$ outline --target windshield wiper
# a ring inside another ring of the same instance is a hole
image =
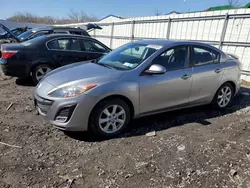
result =
[[[110,69],[114,69],[116,68],[109,65],[101,63],[97,63],[97,61],[96,64],[98,64],[98,65],[106,67]]]
[[[102,66],[106,67],[110,69],[115,69],[115,67],[102,63],[98,62],[99,59],[95,59],[97,60],[92,60],[91,62],[96,64]]]

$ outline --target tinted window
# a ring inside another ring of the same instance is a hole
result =
[[[14,34],[16,36],[17,36],[23,33],[24,32],[20,29],[15,29],[11,31],[13,35]]]
[[[36,37],[45,35],[45,32],[39,32],[35,34],[31,37],[33,38],[37,38]]]
[[[31,30],[29,30],[25,32],[18,36],[18,37],[20,40],[24,40],[31,36],[35,31]]]
[[[86,40],[82,40],[83,46],[83,51],[97,52],[101,52],[102,53],[107,51],[107,49],[103,46],[93,41]]]
[[[71,34],[80,35],[82,35],[82,32],[72,31],[70,31]]]
[[[194,66],[197,66],[211,64],[218,63],[219,61],[219,57],[220,57],[218,52],[215,51],[207,48],[199,47],[194,47],[194,54],[193,58],[194,62]]]
[[[57,49],[55,50],[59,49],[58,41],[56,40],[55,40],[48,42],[47,46],[48,48],[49,49],[55,49],[53,50]]]
[[[166,68],[167,71],[169,71],[186,68],[188,67],[188,47],[184,46],[182,46],[178,47],[169,49],[155,59],[154,59],[152,63],[161,65]]]
[[[81,49],[79,41],[76,39],[58,39],[58,46],[60,50],[65,50],[76,51],[80,51]]]

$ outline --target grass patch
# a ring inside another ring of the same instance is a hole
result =
[[[243,87],[244,86],[250,87],[250,82],[243,80],[242,83]]]

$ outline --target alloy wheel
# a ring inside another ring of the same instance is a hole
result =
[[[231,100],[232,96],[232,91],[230,87],[228,86],[224,86],[226,87],[223,87],[220,91],[218,95],[217,101],[219,106],[222,107],[222,108],[227,106]]]
[[[48,73],[52,70],[51,68],[47,67],[43,67],[39,68],[36,72],[36,77],[37,81],[39,81]]]
[[[126,120],[126,113],[122,106],[116,105],[111,105],[103,110],[99,118],[99,125],[102,131],[109,134],[114,133],[116,132],[122,128]]]

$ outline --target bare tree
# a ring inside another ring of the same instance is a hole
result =
[[[239,6],[239,0],[228,0],[228,3],[230,6],[237,7]]]
[[[163,14],[158,10],[160,9],[155,9],[154,14],[155,16],[159,16]]]
[[[71,9],[68,15],[70,19],[76,23],[85,22],[92,21],[96,21],[96,18],[88,16],[87,14],[82,11],[76,11],[72,9]]]
[[[86,14],[82,11],[79,12],[71,10],[69,16],[68,14],[68,18],[57,18],[49,16],[42,16],[44,17],[39,16],[29,13],[22,13],[18,12],[16,13],[12,16],[7,19],[7,20],[15,22],[26,22],[31,23],[50,24],[63,24],[76,23],[83,22],[94,21],[98,20],[94,17],[91,17]]]

